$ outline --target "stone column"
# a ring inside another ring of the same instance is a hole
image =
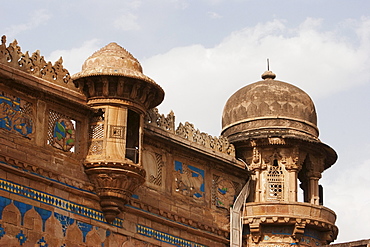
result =
[[[321,173],[319,172],[310,172],[308,175],[309,180],[308,187],[308,198],[310,203],[312,204],[319,205],[319,186],[318,182],[321,177]]]

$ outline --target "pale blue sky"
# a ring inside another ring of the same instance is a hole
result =
[[[54,0],[14,1],[0,0],[2,7],[0,18],[0,34],[6,34],[9,42],[16,38],[23,50],[32,52],[39,49],[46,58],[55,61],[62,55],[65,67],[73,74],[79,71],[84,60],[96,50],[113,41],[127,49],[142,63],[145,73],[163,87],[166,93],[166,99],[160,107],[160,112],[166,114],[173,109],[178,123],[188,121],[194,123],[196,128],[214,135],[219,135],[220,131],[222,109],[229,96],[245,85],[260,80],[260,76],[266,69],[266,58],[270,58],[271,68],[277,75],[277,79],[292,83],[310,94],[316,105],[318,116],[321,140],[334,148],[339,154],[338,162],[324,174],[321,182],[324,186],[325,205],[337,212],[339,232],[338,242],[370,238],[370,194],[367,187],[370,182],[370,110],[370,1],[349,0],[282,0],[278,1],[238,0],[176,0],[58,1]]]

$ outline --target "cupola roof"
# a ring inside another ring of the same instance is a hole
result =
[[[141,80],[151,83],[156,84],[152,79],[144,75],[142,68],[139,62],[132,54],[122,47],[116,43],[112,42],[107,45],[94,53],[86,60],[82,66],[82,71],[73,75],[72,78],[76,80],[83,77],[96,76],[102,75],[119,76],[123,76]]]
[[[270,71],[266,71],[262,76],[263,80],[248,85],[240,89],[229,98],[223,110],[222,123],[222,134],[227,137],[231,142],[241,140],[244,138],[264,136],[275,136],[279,137],[290,136],[305,139],[318,140],[317,118],[314,104],[308,94],[294,85],[280,81],[275,80],[276,75]]]

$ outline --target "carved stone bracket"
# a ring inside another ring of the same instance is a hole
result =
[[[296,242],[300,242],[300,241],[303,236],[306,226],[306,222],[302,221],[303,222],[296,222],[294,228],[292,236],[295,240]]]
[[[123,211],[124,204],[127,204],[131,196],[138,187],[145,182],[145,170],[139,167],[125,164],[102,163],[100,164],[86,164],[86,172],[90,180],[95,186],[95,190],[100,199],[100,204],[107,222],[112,222],[119,213]]]
[[[50,82],[55,83],[75,91],[79,91],[79,89],[75,86],[67,69],[62,66],[63,61],[61,57],[54,64],[53,66],[51,62],[46,62],[43,56],[40,55],[40,51],[36,51],[30,56],[28,52],[22,53],[17,41],[15,39],[7,48],[6,43],[6,37],[7,36],[3,35],[1,40],[0,49],[0,63],[5,64],[13,68],[21,70],[27,73],[46,80]]]
[[[258,243],[260,241],[261,237],[261,226],[259,222],[254,222],[256,223],[253,223],[249,225],[250,227],[250,231],[252,239],[252,240],[254,243]]]

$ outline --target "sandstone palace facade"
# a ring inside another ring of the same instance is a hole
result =
[[[276,80],[271,70],[264,73],[261,81],[246,86],[231,96],[225,106],[222,119],[222,132],[220,137],[214,137],[200,131],[188,122],[175,126],[175,114],[161,115],[156,108],[164,99],[164,91],[157,83],[142,73],[141,65],[130,53],[115,43],[109,44],[87,58],[80,73],[72,75],[64,68],[61,59],[52,64],[37,51],[32,54],[22,51],[16,40],[8,45],[3,35],[0,49],[0,246],[42,246],[46,247],[87,246],[99,247],[162,246],[198,247],[245,246],[319,246],[329,244],[337,238],[336,213],[322,205],[322,188],[319,184],[322,172],[335,163],[337,156],[334,150],[319,140],[314,103],[307,94],[293,85]],[[303,201],[299,203],[297,196],[299,186],[304,191]]]

